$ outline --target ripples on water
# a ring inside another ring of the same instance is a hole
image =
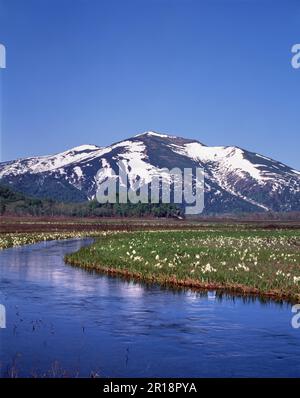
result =
[[[7,312],[7,329],[0,329],[0,371],[2,376],[9,376],[14,369],[19,376],[38,375],[60,376],[64,371],[69,375],[89,376],[92,372],[109,377],[174,377],[283,376],[300,376],[300,329],[296,330],[291,327],[291,306],[287,304],[280,305],[272,302],[263,303],[258,300],[248,300],[226,296],[218,297],[213,294],[166,290],[156,286],[147,286],[80,270],[64,264],[63,258],[66,253],[76,251],[91,240],[45,242],[34,245],[8,249],[0,252],[0,302],[5,304]]]

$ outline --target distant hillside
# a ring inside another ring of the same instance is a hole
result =
[[[86,217],[90,216],[109,217],[119,216],[130,217],[141,217],[145,216],[162,217],[177,217],[181,215],[182,211],[179,207],[173,204],[129,204],[100,204],[96,201],[92,201],[81,203],[69,203],[57,202],[51,199],[41,199],[31,198],[21,193],[13,191],[11,188],[0,184],[0,215],[8,214],[15,215],[25,215],[40,216],[44,215],[51,216],[55,216],[60,215]]]
[[[9,188],[3,185],[0,185],[0,216],[7,212],[14,213],[23,213],[25,214],[32,213],[34,209],[40,209],[43,205],[42,201],[38,199],[33,199],[26,197],[23,193],[15,192]],[[29,211],[30,208],[30,213]]]

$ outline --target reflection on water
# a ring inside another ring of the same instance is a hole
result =
[[[84,271],[64,264],[63,259],[65,254],[77,250],[90,240],[73,240],[40,243],[35,245],[9,249],[0,252],[0,303],[5,304],[7,312],[7,329],[0,329],[0,374],[5,377],[14,370],[21,376],[44,375],[58,376],[63,368],[69,375],[87,376],[96,371],[100,376],[121,377],[159,376],[163,377],[240,376],[300,376],[300,331],[292,329],[290,325],[292,314],[290,305],[220,296],[217,292],[202,293],[166,290],[156,286],[146,286],[139,284]]]

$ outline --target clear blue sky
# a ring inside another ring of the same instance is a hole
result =
[[[7,46],[7,70],[1,70],[3,121],[3,160],[26,156],[53,153],[86,143],[106,145],[146,130],[154,130],[197,139],[209,145],[236,145],[273,157],[300,170],[300,69],[296,70],[291,67],[291,46],[300,42],[300,0],[106,0],[0,0],[0,42]]]

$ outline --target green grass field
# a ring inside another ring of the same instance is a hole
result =
[[[94,244],[66,257],[70,264],[111,274],[118,274],[139,280],[197,288],[224,289],[247,294],[258,294],[280,299],[286,299],[294,301],[300,298],[300,230],[251,230],[247,231],[243,230],[217,230],[211,229],[204,231],[166,231],[122,233],[110,234],[98,238]]]

